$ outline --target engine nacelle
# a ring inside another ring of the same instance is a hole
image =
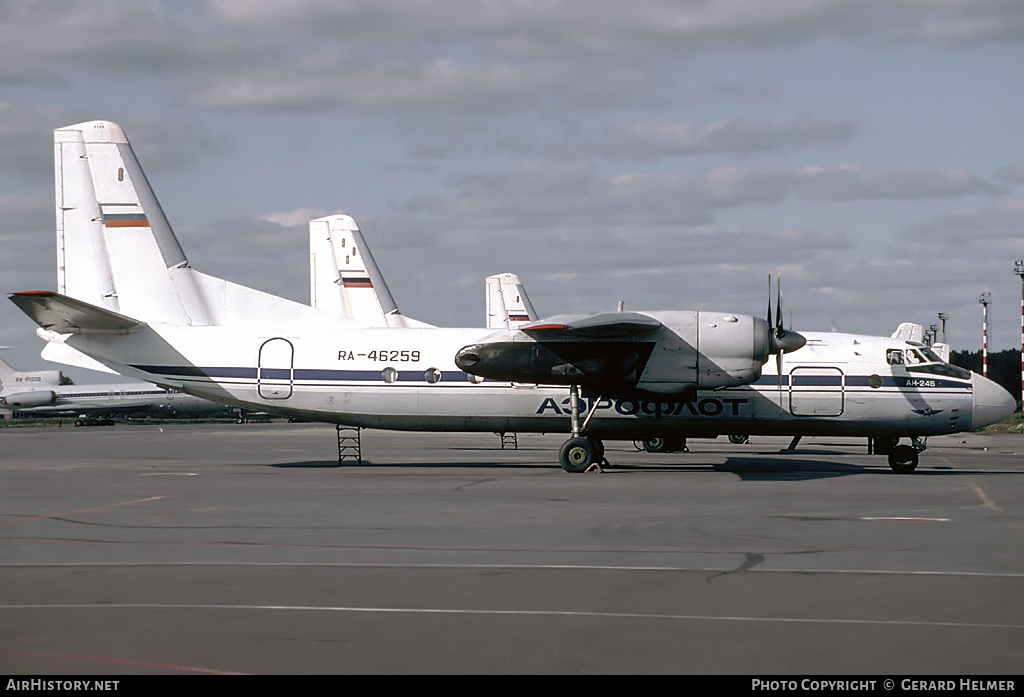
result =
[[[637,389],[663,394],[677,394],[691,388],[708,389],[747,384],[760,378],[763,364],[767,361],[771,348],[771,328],[765,320],[751,316],[714,312],[685,311],[681,312],[649,313],[664,324],[658,336],[658,340],[636,385]]]
[[[8,408],[13,410],[18,409],[24,409],[50,405],[54,403],[56,399],[55,393],[51,390],[36,390],[32,391],[10,394],[0,399],[1,402]]]

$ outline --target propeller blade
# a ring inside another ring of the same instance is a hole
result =
[[[777,305],[776,328],[777,335],[780,335],[783,330],[782,292],[781,289],[781,273],[780,273],[776,282],[777,286]]]
[[[783,402],[782,376],[783,364],[783,352],[780,350],[776,355],[776,362],[778,385],[779,405],[780,411],[784,411]]]

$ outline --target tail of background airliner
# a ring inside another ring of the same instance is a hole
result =
[[[248,323],[257,318],[290,323],[308,321],[310,307],[200,273],[191,267],[121,127],[109,122],[93,121],[57,129],[54,134],[58,268],[58,293],[146,323],[180,324],[198,326]]]
[[[346,215],[334,215],[311,221],[309,225],[310,267],[310,304],[314,308],[340,317],[344,317],[377,327],[423,327],[432,326],[404,316],[399,310],[354,219]]]
[[[10,365],[0,358],[0,391],[6,392],[12,389],[32,388],[42,386],[56,386],[62,384],[63,376],[60,371],[45,371],[25,372],[16,370]]]
[[[486,277],[486,319],[488,328],[516,328],[528,322],[538,320],[537,315],[518,277],[510,272]]]

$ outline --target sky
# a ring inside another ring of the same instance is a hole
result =
[[[782,277],[786,322],[795,329],[890,335],[902,321],[941,326],[937,313],[946,313],[946,340],[956,351],[981,349],[981,292],[990,292],[989,350],[1020,348],[1022,288],[1013,263],[1024,256],[1024,4],[1015,0],[475,0],[5,0],[0,5],[0,275],[4,292],[56,289],[52,129],[98,118],[122,125],[193,267],[207,273],[308,304],[308,220],[340,211],[355,217],[403,314],[440,326],[483,326],[485,276],[502,272],[518,273],[540,315],[615,310],[716,310],[764,316],[768,301],[767,273]],[[22,370],[48,369],[33,322],[4,300],[0,304],[0,356]],[[109,376],[68,368],[77,382],[109,382]]]

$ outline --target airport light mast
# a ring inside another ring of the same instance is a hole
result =
[[[983,323],[982,346],[982,376],[987,378],[988,353],[987,348],[988,324],[988,306],[991,294],[990,292],[981,292],[978,302],[983,306]]]
[[[946,342],[946,320],[950,317],[945,312],[939,312],[937,316],[941,323],[942,339],[942,343],[945,344]]]
[[[1016,260],[1014,271],[1021,278],[1022,286],[1022,301],[1021,306],[1022,310],[1021,317],[1021,368],[1022,390],[1022,398],[1024,398],[1024,260]]]

